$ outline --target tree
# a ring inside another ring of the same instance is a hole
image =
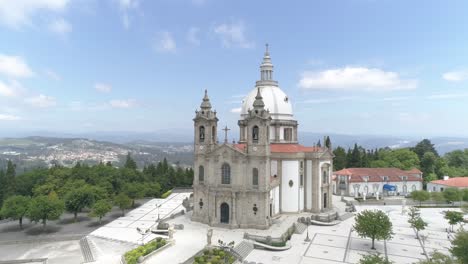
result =
[[[434,191],[434,192],[429,193],[431,194],[431,200],[435,201],[437,203],[441,203],[446,201],[444,197],[443,193]]]
[[[379,210],[365,210],[360,213],[358,213],[355,219],[355,223],[353,227],[360,237],[369,237],[372,241],[372,245],[371,249],[375,249],[375,244],[374,246],[375,239],[380,240],[384,239],[385,240],[391,239],[393,234],[392,229],[392,224],[389,218],[383,211]]]
[[[135,161],[132,158],[130,152],[127,155],[126,160],[124,166],[124,168],[131,169],[131,170],[135,170],[137,169],[137,165]]]
[[[95,202],[89,215],[92,217],[98,217],[99,219],[99,223],[101,226],[102,220],[102,219],[107,213],[111,211],[112,207],[112,205],[106,200],[100,200],[96,202]]]
[[[345,149],[341,147],[337,147],[333,152],[334,156],[335,156],[333,161],[334,169],[336,170],[340,170],[346,167],[347,167],[346,164],[347,159],[346,157],[346,153]]]
[[[331,146],[331,141],[329,136],[327,136],[325,140],[325,147],[329,148],[330,150]]]
[[[424,221],[421,217],[418,217],[415,219],[410,223],[412,227],[416,230],[416,238],[419,239],[419,231],[424,230],[428,223]]]
[[[426,191],[422,190],[418,191],[412,191],[411,194],[411,198],[416,201],[419,201],[421,207],[422,202],[425,201],[429,200],[430,196],[430,193]]]
[[[138,183],[126,183],[123,188],[124,193],[131,199],[132,199],[132,207],[136,206],[135,205],[135,199],[138,199],[143,198],[145,189],[145,185]]]
[[[452,242],[452,246],[450,249],[451,254],[456,257],[460,263],[468,263],[468,231],[464,230],[460,230],[462,231],[457,232],[453,241]]]
[[[23,218],[26,214],[29,208],[30,200],[32,200],[28,197],[20,196],[19,195],[15,195],[10,197],[6,199],[1,209],[0,215],[3,217],[12,219],[13,220],[19,220],[19,225],[21,229],[23,228],[22,224]]]
[[[413,221],[420,217],[420,209],[416,207],[410,207],[408,213],[408,218],[409,216],[408,223],[410,223],[410,225]]]
[[[10,160],[8,160],[7,164],[7,168],[5,174],[5,180],[4,195],[4,199],[8,197],[9,196],[14,195],[16,191],[15,181],[16,171],[16,165]]]
[[[468,202],[468,189],[463,189],[462,194],[462,199],[463,201]]]
[[[353,168],[357,168],[361,167],[361,153],[360,153],[358,145],[355,142],[354,146],[353,150],[352,150],[350,158],[348,161],[348,167]]]
[[[430,152],[434,154],[436,157],[440,157],[439,156],[434,146],[429,139],[423,139],[423,140],[416,144],[416,146],[411,150],[414,151],[418,156],[421,160],[426,152]]]
[[[455,188],[448,188],[443,191],[444,198],[449,202],[461,201],[462,199],[462,194],[459,189]]]
[[[69,191],[65,196],[64,201],[65,199],[65,206],[66,210],[74,214],[74,222],[78,221],[77,220],[77,215],[83,208],[92,206],[95,200],[94,199],[94,194],[89,186],[83,186],[83,187]]]
[[[453,226],[459,223],[463,222],[463,213],[456,211],[445,211],[445,215],[444,218],[448,221],[451,228],[452,233],[453,231]]]
[[[416,264],[459,264],[459,262],[458,262],[449,256],[448,256],[436,251],[435,251],[431,253],[430,256],[428,260],[421,260]]]
[[[53,193],[52,195],[46,196],[44,195],[35,197],[31,200],[29,209],[27,215],[31,221],[36,221],[34,222],[42,221],[43,227],[44,229],[48,220],[54,220],[59,219],[64,210],[64,203],[56,197]]]
[[[392,264],[393,262],[387,259],[379,254],[366,254],[368,255],[363,255],[361,259],[359,260],[358,264]]]
[[[0,206],[2,206],[3,202],[3,201],[5,197],[4,192],[5,194],[6,180],[5,175],[3,170],[0,170]]]
[[[130,208],[132,204],[132,200],[124,193],[119,193],[114,199],[114,201],[115,205],[119,207],[122,211],[122,215],[124,216],[125,214],[125,210]]]
[[[423,172],[423,176],[429,175],[431,174],[435,174],[435,169],[437,158],[437,156],[432,152],[425,152],[420,160],[421,166],[421,171]],[[427,181],[429,180],[425,179],[426,182],[429,182]]]

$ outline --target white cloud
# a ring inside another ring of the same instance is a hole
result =
[[[102,83],[96,83],[94,86],[94,87],[98,92],[105,93],[110,93],[112,90],[112,86],[108,84]]]
[[[7,26],[14,28],[19,28],[25,25],[31,24],[31,18],[35,15],[40,11],[45,11],[57,13],[62,12],[70,1],[68,0],[0,0],[0,22]]]
[[[33,71],[30,68],[27,64],[21,57],[15,56],[10,56],[2,54],[0,54],[0,73],[9,77],[21,78],[30,77],[34,75]]]
[[[56,99],[53,97],[41,94],[38,96],[27,98],[25,100],[26,103],[34,107],[42,108],[46,108],[55,106],[57,103],[56,104]]]
[[[376,91],[402,90],[409,89],[415,89],[418,84],[417,80],[411,79],[401,79],[398,73],[381,70],[376,68],[354,67],[347,66],[349,67],[330,69],[322,71],[307,71],[303,73],[298,86],[307,90],[318,90],[322,89],[333,90],[353,90]]]
[[[130,14],[131,10],[135,10],[138,9],[139,5],[139,1],[137,0],[116,0],[118,4],[122,14],[122,22],[124,26],[125,29],[129,29],[131,24],[130,18]]]
[[[456,82],[466,80],[468,79],[468,69],[464,69],[466,70],[461,70],[448,72],[443,74],[442,76],[444,80]]]
[[[11,97],[17,96],[22,88],[20,84],[16,81],[11,81],[8,84],[1,81],[0,82],[0,96]]]
[[[198,36],[200,29],[196,27],[191,27],[188,32],[187,35],[187,41],[191,44],[195,46],[199,46],[200,44],[200,40]]]
[[[235,108],[231,109],[231,111],[229,112],[234,113],[241,113],[241,109],[242,110],[240,106],[239,108]]]
[[[170,32],[164,31],[159,33],[157,37],[155,39],[153,45],[154,49],[158,52],[175,52],[177,48],[176,43],[172,36]]]
[[[114,108],[131,108],[135,106],[136,106],[136,100],[132,99],[129,99],[125,100],[111,100],[109,103],[110,106]]]
[[[0,114],[0,121],[14,121],[22,119],[19,116],[7,114]]]
[[[241,21],[236,22],[219,24],[215,26],[214,30],[213,30],[215,34],[219,36],[223,46],[228,48],[233,47],[247,48],[251,48],[254,46],[254,42],[247,39],[245,31],[246,31],[244,23]]]
[[[71,32],[72,30],[72,25],[68,22],[62,18],[52,21],[49,25],[48,28],[50,31],[59,35],[65,35]]]
[[[56,81],[60,81],[61,80],[61,76],[57,73],[54,71],[50,69],[46,69],[44,72],[47,77]]]

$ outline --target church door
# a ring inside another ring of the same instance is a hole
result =
[[[229,205],[226,203],[222,203],[220,208],[221,212],[221,217],[220,222],[223,223],[229,223]]]

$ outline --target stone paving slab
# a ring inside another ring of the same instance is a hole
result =
[[[316,244],[312,244],[307,251],[305,255],[305,256],[328,260],[337,261],[343,261],[345,254],[346,249],[344,248],[328,246],[320,245]]]
[[[346,236],[331,235],[321,234],[317,234],[313,240],[313,244],[342,248],[346,248],[348,241],[348,237]]]

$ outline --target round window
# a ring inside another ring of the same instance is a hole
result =
[[[289,182],[289,186],[292,187],[293,185],[293,181],[291,179]]]

